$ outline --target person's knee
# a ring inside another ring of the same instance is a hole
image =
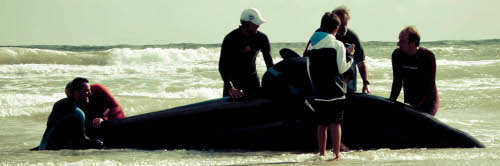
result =
[[[330,129],[330,130],[335,131],[342,129],[341,128],[340,123],[333,123],[328,126]]]
[[[322,130],[321,131],[325,130],[326,131],[327,130],[329,126],[319,125],[318,126],[318,130]]]

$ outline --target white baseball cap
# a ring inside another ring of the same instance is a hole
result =
[[[263,18],[258,10],[254,8],[244,9],[241,15],[241,20],[244,21],[248,21],[252,22],[252,23],[257,25],[261,25],[261,24],[266,22],[267,21]]]

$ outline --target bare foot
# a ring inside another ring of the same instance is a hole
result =
[[[334,158],[327,161],[336,161],[340,160],[340,157],[337,156]]]

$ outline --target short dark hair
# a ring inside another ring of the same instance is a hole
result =
[[[340,6],[338,7],[332,11],[332,13],[338,15],[336,16],[340,17],[345,15],[348,21],[350,18],[349,9],[348,11],[347,7],[343,6]]]
[[[82,83],[89,83],[88,79],[81,77],[76,77],[71,83],[70,87],[69,98],[72,99],[74,94],[73,94],[75,90],[81,90],[83,87]]]
[[[402,33],[407,36],[408,36],[408,41],[409,43],[414,42],[417,47],[419,46],[420,40],[420,34],[416,27],[414,26],[407,26],[400,32]]]
[[[328,12],[324,14],[322,18],[321,23],[320,29],[322,32],[331,33],[340,25],[340,20],[337,16],[337,15],[330,13],[328,13]]]

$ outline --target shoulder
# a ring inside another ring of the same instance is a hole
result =
[[[259,36],[266,37],[268,36],[264,33],[260,31],[257,31],[257,35]]]
[[[341,49],[341,46],[343,49],[344,44],[340,41],[334,38],[332,39],[333,41],[332,42],[333,48],[338,49],[336,50]]]
[[[358,37],[357,33],[355,33],[352,29],[348,28],[347,31],[347,35],[349,35],[357,38]]]
[[[358,37],[357,33],[355,33],[352,29],[348,28],[347,31],[346,37],[347,36],[348,36],[352,39],[357,40],[359,41],[359,37]]]
[[[70,109],[75,107],[71,100],[68,98],[65,98],[61,99],[55,103],[54,102],[53,109],[53,110],[51,114],[64,114],[65,111],[64,110]]]
[[[260,31],[259,32],[258,30],[257,35],[260,39],[265,40],[267,41],[268,39],[267,35],[264,33]]]
[[[394,48],[393,54],[397,53],[401,53],[401,52],[400,48],[396,48],[395,50]]]
[[[422,50],[423,55],[428,56],[434,56],[434,53],[429,50],[425,48],[420,47],[421,52]]]
[[[96,83],[97,84],[92,84],[90,85],[91,89],[91,91],[98,91],[107,90],[107,89],[104,85]]]
[[[434,53],[427,49],[420,47],[419,51],[421,51],[422,58],[428,61],[435,61],[435,57]]]
[[[240,32],[240,28],[235,29],[233,30],[224,37],[224,40],[229,39],[235,38]]]
[[[403,52],[398,48],[394,50],[392,54],[392,58],[394,59],[395,58],[399,55],[403,54]]]
[[[59,100],[53,105],[56,106],[56,105],[59,106],[71,104],[71,100],[70,102],[69,98],[64,98]]]
[[[110,93],[107,87],[101,84],[96,84],[98,83],[90,85],[91,89],[92,96],[99,96],[110,95]]]

